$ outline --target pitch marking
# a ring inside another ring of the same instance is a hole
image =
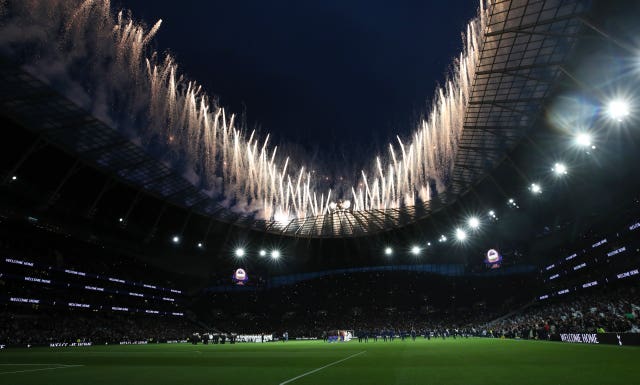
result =
[[[23,373],[30,372],[50,370],[60,369],[64,369],[76,367],[81,367],[85,365],[73,365],[51,364],[0,364],[0,365],[5,366],[27,366],[29,365],[33,366],[48,365],[57,365],[59,366],[46,368],[30,369],[14,371],[4,372],[0,372],[0,375],[7,374]]]
[[[337,361],[331,363],[321,367],[308,372],[302,374],[290,379],[280,383],[279,385],[284,385],[299,379],[306,376],[314,373],[319,371],[347,360],[362,354],[366,352],[367,351],[363,351],[358,353],[357,353]]]

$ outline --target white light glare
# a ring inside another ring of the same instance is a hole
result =
[[[415,255],[419,255],[421,250],[420,247],[416,246],[412,246],[411,251],[412,254]]]
[[[280,256],[280,251],[278,250],[272,250],[271,253],[271,258],[274,259],[278,259]]]
[[[468,224],[470,228],[474,229],[478,229],[480,225],[480,222],[478,218],[476,217],[472,217],[468,219]]]
[[[259,251],[259,255],[262,257],[266,256],[267,253],[266,250],[263,249]]]
[[[337,203],[336,202],[332,202],[329,204],[329,208],[332,210],[336,210],[337,207]]]
[[[119,222],[123,222],[123,218],[121,216],[119,219]]]
[[[351,205],[351,202],[348,200],[346,200],[342,202],[342,208],[345,209],[349,209]]]
[[[386,247],[384,251],[385,255],[392,255],[393,251],[391,247]]]
[[[495,218],[496,216],[496,215],[494,210],[490,210],[488,214],[490,217]]]
[[[17,180],[17,176],[13,175],[15,176],[11,176],[13,177],[11,178],[13,181]]]
[[[567,173],[567,168],[564,164],[560,163],[555,163],[553,168],[552,169],[552,170],[555,174],[559,176],[566,175]]]
[[[198,248],[202,248],[203,247],[203,243],[199,242],[197,245]]]
[[[237,248],[235,251],[235,256],[238,257],[243,257],[245,254],[245,250],[242,248]]]
[[[178,235],[174,235],[172,238],[172,242],[176,244],[180,242],[180,237]]]
[[[455,231],[456,238],[460,241],[464,241],[467,237],[467,235],[465,231],[459,228]]]
[[[535,194],[539,194],[543,191],[542,190],[539,184],[535,183],[532,183],[530,187],[531,192]]]
[[[578,145],[584,147],[588,147],[592,145],[592,138],[590,134],[588,133],[581,133],[576,136],[575,141]]]
[[[630,114],[630,106],[628,102],[620,99],[616,99],[609,102],[606,108],[606,112],[609,117],[614,120],[621,122]]]
[[[445,235],[441,235],[440,239],[439,237],[439,242],[445,242],[447,241],[447,237]]]

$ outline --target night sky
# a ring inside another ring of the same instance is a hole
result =
[[[115,7],[131,9],[135,19],[150,25],[163,18],[163,24],[153,44],[153,49],[174,54],[184,73],[204,86],[208,94],[217,96],[223,105],[235,112],[245,112],[249,128],[258,128],[263,134],[269,131],[277,144],[288,143],[287,152],[327,163],[352,162],[354,167],[362,167],[358,162],[369,161],[371,152],[383,147],[397,135],[406,136],[412,132],[420,115],[425,112],[437,84],[443,82],[445,73],[462,48],[461,35],[469,19],[476,15],[477,0],[426,1],[422,0],[330,0],[278,1],[236,0],[230,1],[120,0],[113,3]]]

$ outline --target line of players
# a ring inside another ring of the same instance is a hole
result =
[[[356,332],[358,340],[361,344],[363,342],[368,343],[370,337],[375,343],[380,339],[384,342],[390,341],[390,342],[397,338],[403,341],[410,338],[414,342],[418,336],[421,336],[428,340],[432,338],[440,338],[445,339],[451,337],[454,339],[458,338],[467,338],[473,334],[470,330],[448,329],[442,329],[426,330],[418,332],[414,329],[407,331],[398,331],[391,329],[386,329],[382,330],[371,331],[361,330]]]

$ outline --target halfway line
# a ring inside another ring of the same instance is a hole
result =
[[[326,368],[347,360],[354,357],[364,353],[367,351],[363,351],[358,353],[357,353],[337,361],[331,363],[321,367],[308,372],[302,374],[290,379],[280,383],[279,385],[284,385],[294,381],[305,376],[312,374]]]

